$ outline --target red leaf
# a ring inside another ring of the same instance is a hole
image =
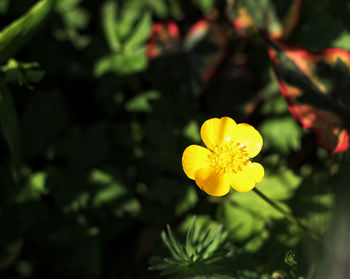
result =
[[[187,51],[191,51],[193,55],[196,55],[199,59],[200,64],[195,65],[196,68],[198,68],[199,74],[203,81],[208,82],[215,74],[218,66],[222,61],[225,55],[228,41],[227,35],[226,35],[221,27],[216,23],[205,20],[200,20],[192,26],[186,35],[184,41],[185,48]]]
[[[173,21],[168,21],[164,22],[160,22],[153,25],[150,38],[147,44],[147,58],[153,58],[163,54],[168,53],[179,51],[180,45],[180,37],[179,30],[177,24]]]
[[[258,3],[254,9],[250,9],[254,0],[237,0],[231,4],[229,4],[227,8],[228,16],[234,26],[236,31],[240,36],[247,37],[249,32],[257,29],[261,29],[267,32],[272,39],[285,39],[289,37],[294,29],[299,19],[302,2],[302,0],[292,0],[288,10],[281,19],[277,12],[277,9],[272,1],[267,1]]]
[[[343,103],[339,101],[342,94],[347,94],[347,89],[350,89],[350,53],[342,49],[329,49],[319,52],[313,52],[300,47],[291,47],[270,41],[268,50],[278,81],[281,90],[288,103],[289,109],[296,120],[300,122],[303,127],[314,132],[319,146],[333,152],[343,152],[347,150],[349,146],[349,131],[346,129],[344,117],[346,108]],[[342,78],[346,87],[338,84],[337,78]]]

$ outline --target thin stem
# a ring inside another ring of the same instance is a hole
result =
[[[256,188],[254,188],[253,191],[260,197],[268,203],[274,208],[280,212],[289,220],[295,223],[296,224],[306,232],[313,238],[317,240],[320,240],[319,236],[309,228],[302,223],[301,222],[301,221],[292,215],[292,213],[287,211],[274,201],[272,200],[259,190]]]

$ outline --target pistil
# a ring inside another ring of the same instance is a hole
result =
[[[247,150],[244,144],[237,143],[233,143],[230,141],[225,141],[219,145],[214,148],[213,152],[209,155],[209,159],[211,163],[211,167],[214,168],[217,173],[237,173],[243,170],[243,167],[249,164],[249,159]]]

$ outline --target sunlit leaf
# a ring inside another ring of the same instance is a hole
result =
[[[91,173],[90,180],[97,185],[99,189],[96,189],[96,193],[97,192],[92,201],[93,206],[96,207],[106,204],[110,203],[115,200],[125,195],[127,191],[123,185],[108,174],[99,170],[93,170]]]
[[[160,96],[159,92],[155,91],[148,91],[140,94],[136,96],[130,100],[126,103],[126,109],[127,111],[136,112],[151,112],[152,110],[152,103],[151,105],[152,100],[156,100],[160,98]]]
[[[121,7],[120,7],[118,15],[116,19],[116,30],[119,37],[123,40],[124,40],[130,36],[130,34],[133,34],[133,29],[135,25],[136,22],[142,17],[143,13],[143,4],[139,1],[131,0],[129,1],[125,1]]]
[[[314,132],[317,139],[318,145],[333,152],[342,152],[348,149],[349,143],[349,132],[346,126],[349,118],[350,100],[348,92],[350,88],[350,74],[349,70],[350,64],[350,53],[341,49],[328,49],[318,53],[309,51],[300,47],[291,47],[269,41],[269,52],[279,84],[281,91],[287,101],[290,111],[296,120],[300,122],[303,127]]]
[[[99,77],[109,72],[113,72],[117,74],[126,75],[135,73],[141,71],[146,68],[148,61],[146,57],[146,42],[149,36],[151,30],[152,22],[151,16],[149,12],[143,10],[140,2],[134,1],[125,2],[123,6],[119,7],[114,1],[108,1],[103,5],[102,14],[102,21],[105,35],[110,49],[110,53],[102,57],[96,62],[94,70],[96,76]]]
[[[144,13],[140,20],[137,23],[137,24],[133,30],[132,34],[125,43],[124,47],[126,52],[130,52],[134,51],[138,48],[145,43],[149,36],[149,34],[151,30],[151,22],[152,24],[151,15],[148,13]]]
[[[195,121],[190,121],[184,128],[184,129],[183,133],[185,137],[186,137],[193,142],[198,143],[200,143],[201,139],[200,134],[200,128],[197,122]]]
[[[261,125],[259,130],[264,138],[264,148],[267,149],[271,148],[279,151],[283,153],[287,153],[291,150],[295,150],[300,147],[301,135],[301,129],[290,115],[289,117],[280,117],[272,119],[267,120]]]
[[[260,198],[257,194],[252,191],[247,193],[242,193],[236,192],[232,194],[232,200],[221,204],[218,213],[218,218],[223,222],[227,229],[231,232],[232,238],[241,241],[246,242],[246,248],[253,251],[259,248],[263,243],[264,239],[268,236],[268,232],[266,228],[266,223],[285,217],[278,211],[265,201]],[[300,181],[300,178],[292,172],[287,170],[283,170],[273,174],[267,174],[258,186],[258,187],[264,194],[278,203],[278,204],[286,209],[288,208],[285,201],[291,198]]]
[[[40,81],[44,77],[45,71],[41,69],[39,64],[35,62],[27,63],[18,62],[14,59],[9,59],[7,64],[3,65],[0,69],[4,74],[6,82],[16,82],[20,85],[27,85],[31,83],[35,83]]]
[[[102,7],[102,21],[104,33],[110,48],[114,51],[118,51],[120,48],[120,40],[117,33],[116,22],[115,22],[117,14],[117,3],[113,1],[106,1]]]
[[[28,40],[36,31],[39,26],[49,14],[56,0],[42,0],[38,2],[25,14],[0,31],[0,63],[5,61],[16,53]]]
[[[264,30],[273,38],[277,39],[280,38],[287,38],[292,32],[298,22],[302,0],[289,0],[288,4],[273,0],[263,0],[259,1],[249,0],[237,0],[227,6],[228,15],[232,22],[237,32],[242,36],[247,36],[249,32],[253,32],[257,28]]]
[[[21,192],[17,195],[16,200],[18,202],[24,202],[32,200],[39,200],[43,194],[45,194],[48,192],[45,185],[47,176],[47,173],[43,172],[36,172],[29,176],[27,184],[23,187],[22,186]]]

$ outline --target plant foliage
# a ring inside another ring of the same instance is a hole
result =
[[[115,278],[224,278],[247,279],[259,278],[310,279],[348,278],[349,187],[350,159],[349,150],[350,6],[347,1],[275,0],[229,0],[225,1],[205,0],[105,0],[101,1],[85,0],[0,0],[0,279],[75,278],[92,279]],[[201,143],[200,126],[207,119],[224,116],[253,125],[263,136],[263,149],[253,160],[264,165],[265,177],[255,188],[273,201],[273,206],[255,192],[239,193],[233,190],[224,197],[209,197],[181,169],[181,155],[188,145]],[[309,236],[320,235],[318,240]]]

